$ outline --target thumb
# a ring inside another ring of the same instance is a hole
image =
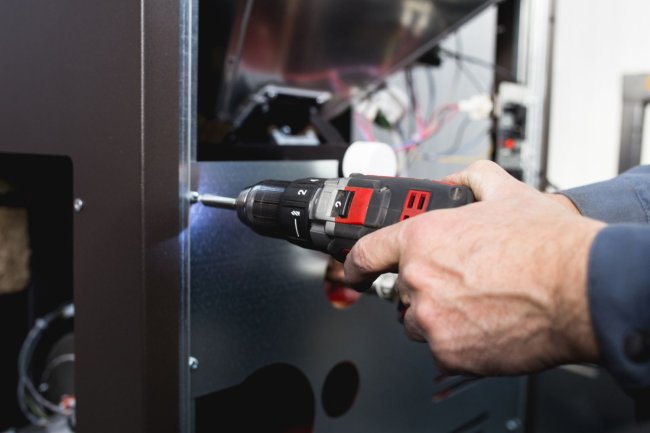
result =
[[[508,195],[506,190],[519,182],[498,165],[491,161],[485,160],[475,162],[462,171],[445,177],[442,181],[466,186],[470,188],[474,194],[477,200],[482,201],[502,198]]]

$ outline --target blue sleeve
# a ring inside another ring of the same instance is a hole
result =
[[[583,215],[609,223],[650,223],[650,165],[636,167],[611,180],[562,191],[561,193],[569,198]]]
[[[634,392],[650,387],[650,227],[637,224],[614,224],[608,226],[598,234],[591,248],[588,273],[588,296],[593,325],[601,354],[602,363],[627,391]]]
[[[603,364],[629,393],[641,392],[650,388],[650,225],[650,166],[638,166],[611,180],[560,192],[571,200],[583,215],[606,222],[610,224],[598,234],[591,248],[588,271],[588,293],[591,317],[599,347]]]

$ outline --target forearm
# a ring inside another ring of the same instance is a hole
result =
[[[609,223],[629,223],[650,224],[650,166],[638,166],[610,180],[559,192],[558,196],[567,198],[577,209],[583,215]]]
[[[650,302],[650,271],[648,267],[648,257],[650,257],[650,227],[631,224],[615,224],[607,227],[598,234],[592,246],[589,260],[588,281],[588,292],[591,315],[603,363],[616,378],[623,387],[630,391],[650,387]]]

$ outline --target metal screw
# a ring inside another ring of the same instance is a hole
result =
[[[514,431],[518,430],[521,426],[521,422],[518,418],[515,418],[508,420],[505,424],[506,429],[509,431]]]
[[[73,203],[73,207],[75,211],[75,212],[80,213],[83,208],[85,204],[83,200],[79,198],[75,198]]]
[[[284,126],[282,126],[281,131],[283,133],[286,135],[290,135],[292,132],[292,130],[290,126],[286,125]]]
[[[197,358],[190,356],[189,359],[189,366],[191,370],[197,370],[199,366],[199,362]]]

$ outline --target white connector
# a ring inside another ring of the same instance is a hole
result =
[[[494,108],[494,104],[490,95],[488,94],[478,94],[468,99],[458,102],[458,111],[467,113],[470,119],[475,120],[483,120],[489,118],[492,113]]]
[[[390,125],[396,125],[405,115],[409,104],[407,95],[402,90],[395,86],[387,86],[387,87],[373,93],[366,98],[356,104],[355,109],[357,112],[370,121],[374,121],[380,112]]]

